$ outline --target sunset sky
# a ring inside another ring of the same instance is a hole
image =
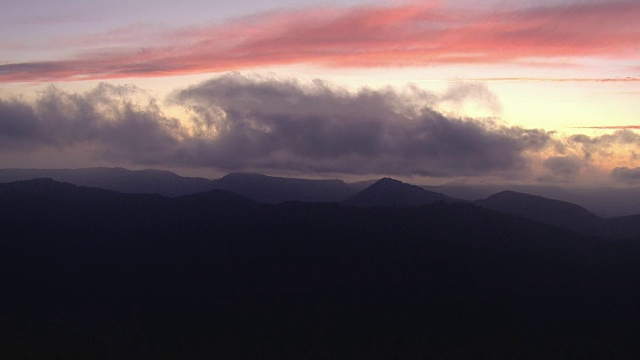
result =
[[[640,0],[442,1],[273,0],[265,2],[188,0],[71,1],[5,0],[0,17],[0,167],[43,168],[102,166],[169,169],[182,174],[215,177],[233,171],[251,171],[275,175],[356,179],[390,176],[428,185],[449,182],[515,182],[551,185],[591,185],[640,186]]]

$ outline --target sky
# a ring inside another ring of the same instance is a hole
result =
[[[273,0],[264,2],[187,0],[70,1],[6,0],[0,15],[0,167],[39,168],[69,168],[95,166],[169,169],[185,175],[212,177],[238,171],[297,177],[361,179],[389,176],[423,184],[508,182],[571,186],[640,186],[640,3],[636,0],[459,1]]]

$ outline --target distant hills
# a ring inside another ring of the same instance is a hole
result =
[[[596,216],[584,208],[574,204],[562,201],[550,199],[538,196],[509,191],[504,191],[482,200],[474,201],[477,205],[501,212],[522,216],[526,218],[561,227],[581,234],[615,238],[640,239],[640,215],[621,216],[606,219]]]
[[[154,193],[172,197],[205,191],[212,189],[211,181],[203,178],[189,177],[184,177],[168,171],[151,169],[145,170],[129,170],[122,168],[113,168],[99,167],[97,168],[63,169],[0,169],[0,183],[38,178],[50,178],[57,181],[71,183],[76,185],[100,188],[126,193]]]
[[[286,178],[247,173],[232,173],[219,179],[211,180],[193,177],[184,177],[168,171],[158,170],[129,170],[121,168],[102,168],[60,169],[0,169],[0,183],[38,178],[50,178],[57,181],[71,183],[76,185],[100,188],[126,193],[154,193],[174,197],[202,192],[214,189],[228,190],[259,202],[268,203],[279,203],[289,201],[322,202],[339,202],[359,191],[340,180],[319,180]]]
[[[583,233],[587,233],[603,226],[604,220],[580,206],[570,203],[562,201],[549,199],[539,196],[520,193],[512,191],[504,191],[499,193],[492,195],[482,200],[475,201],[475,204],[491,209],[507,213],[519,215],[531,219],[558,226]]]
[[[523,185],[485,185],[463,184],[446,184],[438,186],[424,187],[429,190],[439,192],[454,197],[471,201],[480,200],[502,191],[514,191],[577,204],[602,217],[610,217],[627,215],[640,214],[640,187],[624,188],[610,188],[606,187],[588,188],[580,188],[576,187],[566,188],[555,186]]]
[[[279,203],[289,201],[320,202],[339,202],[355,193],[355,190],[341,180],[317,180],[275,177],[258,174],[242,173],[232,173],[212,182],[212,188],[228,190],[262,203]]]

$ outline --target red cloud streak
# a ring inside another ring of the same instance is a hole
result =
[[[152,37],[156,44],[146,44],[148,32],[140,31],[139,44],[144,44],[143,48],[103,51],[56,61],[37,61],[26,63],[11,63],[0,65],[0,82],[29,81],[69,81],[73,80],[161,76],[235,70],[273,65],[310,64],[332,67],[370,67],[425,66],[441,64],[489,64],[506,63],[527,64],[532,59],[562,59],[578,57],[595,57],[611,59],[631,59],[640,55],[640,2],[634,0],[592,4],[584,4],[486,12],[462,12],[431,4],[306,10],[269,13],[216,26],[188,29]],[[108,35],[93,37],[111,43]],[[99,48],[104,44],[97,42],[94,47]]]

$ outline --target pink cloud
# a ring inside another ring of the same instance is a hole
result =
[[[332,9],[312,9],[268,13],[208,27],[184,29],[161,34],[132,28],[132,32],[117,32],[86,38],[84,44],[95,41],[94,48],[104,49],[69,59],[0,65],[0,81],[61,81],[65,80],[160,76],[236,70],[274,65],[309,64],[331,67],[389,67],[428,66],[442,64],[497,64],[506,63],[535,66],[531,59],[540,59],[564,61],[568,58],[591,57],[610,59],[631,59],[638,56],[640,49],[640,3],[636,1],[620,1],[608,3],[569,5],[489,12],[452,10],[436,4],[420,4]],[[126,43],[123,47],[112,46],[119,41]]]

